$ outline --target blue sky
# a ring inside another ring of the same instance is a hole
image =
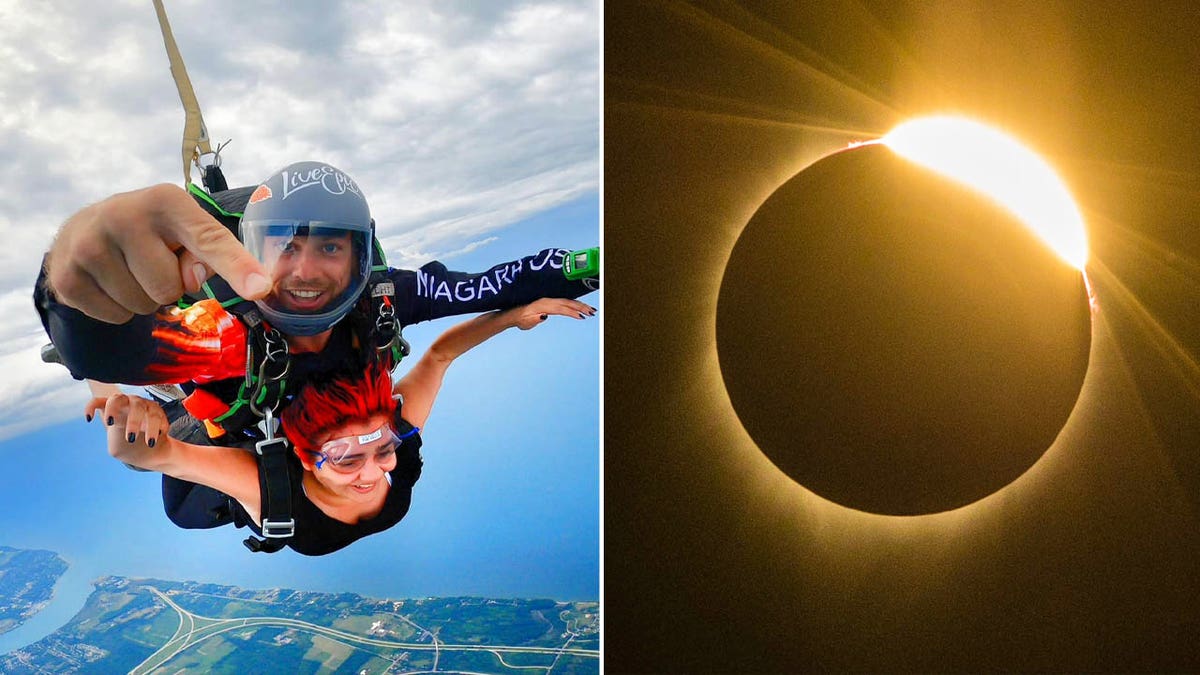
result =
[[[102,432],[83,423],[84,386],[36,356],[45,339],[29,298],[40,257],[62,221],[81,206],[116,192],[161,182],[183,182],[178,150],[183,118],[150,3],[128,0],[66,11],[28,0],[0,0],[0,140],[13,160],[0,167],[0,239],[0,309],[8,319],[0,331],[0,492],[0,544],[58,550],[81,572],[196,579],[248,587],[285,586],[393,597],[458,594],[596,599],[599,594],[599,407],[600,317],[578,322],[559,317],[531,331],[505,333],[454,363],[425,432],[425,468],[408,517],[394,529],[327,558],[249,555],[233,528],[202,532],[179,531],[162,515],[157,476],[129,471],[106,456]],[[316,158],[346,169],[366,192],[391,264],[409,268],[437,258],[454,270],[477,271],[548,246],[587,247],[599,241],[599,3],[593,0],[554,2],[266,2],[249,14],[232,0],[182,0],[165,4],[213,139],[234,141],[222,154],[230,185],[251,184],[291,161]],[[408,328],[406,336],[418,352],[454,319]],[[598,293],[584,299],[599,307]]]

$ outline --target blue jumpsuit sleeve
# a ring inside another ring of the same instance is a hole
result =
[[[516,260],[496,265],[482,273],[467,273],[448,270],[444,264],[434,261],[424,265],[416,271],[389,269],[389,275],[396,286],[396,300],[397,316],[402,326],[443,317],[476,313],[524,305],[543,297],[576,299],[594,290],[584,280],[568,280],[562,272],[562,260],[568,249],[549,248]]]

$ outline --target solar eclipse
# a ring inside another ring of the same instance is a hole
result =
[[[1053,443],[1074,408],[1087,368],[1091,337],[1091,303],[1083,267],[1088,252],[1082,220],[1065,188],[1046,164],[1001,132],[962,118],[936,117],[905,122],[878,142],[855,145],[817,161],[783,184],[756,210],[735,244],[721,281],[716,326],[721,375],[734,410],[749,436],[778,469],[812,492],[845,507],[885,515],[919,515],[959,508],[999,491],[1031,467]]]

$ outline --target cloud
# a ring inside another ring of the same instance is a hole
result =
[[[169,18],[214,141],[234,139],[222,155],[230,185],[253,184],[292,160],[321,159],[345,169],[364,188],[392,263],[416,266],[434,257],[449,257],[501,237],[506,226],[599,189],[599,8],[596,0],[573,2],[267,2],[250,5],[229,0],[167,2]],[[51,401],[87,397],[61,368],[42,364],[36,355],[44,337],[29,299],[40,259],[60,224],[77,209],[113,193],[156,183],[182,181],[179,142],[184,118],[151,6],[141,0],[64,6],[27,0],[0,1],[0,138],[7,160],[0,168],[0,308],[9,321],[0,328],[0,365],[7,378],[0,386],[0,438],[39,425]]]
[[[454,250],[433,251],[407,247],[401,244],[383,244],[395,252],[388,259],[389,264],[395,267],[414,269],[432,260],[447,261],[466,254],[496,241],[498,237],[488,237],[482,240],[472,241]]]

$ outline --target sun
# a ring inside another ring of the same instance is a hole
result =
[[[1088,243],[1083,219],[1069,191],[1057,173],[1037,154],[1003,132],[985,124],[958,116],[939,115],[911,119],[900,124],[878,141],[900,156],[984,193],[1009,210],[1060,256],[1077,270],[1084,271],[1088,258]]]

